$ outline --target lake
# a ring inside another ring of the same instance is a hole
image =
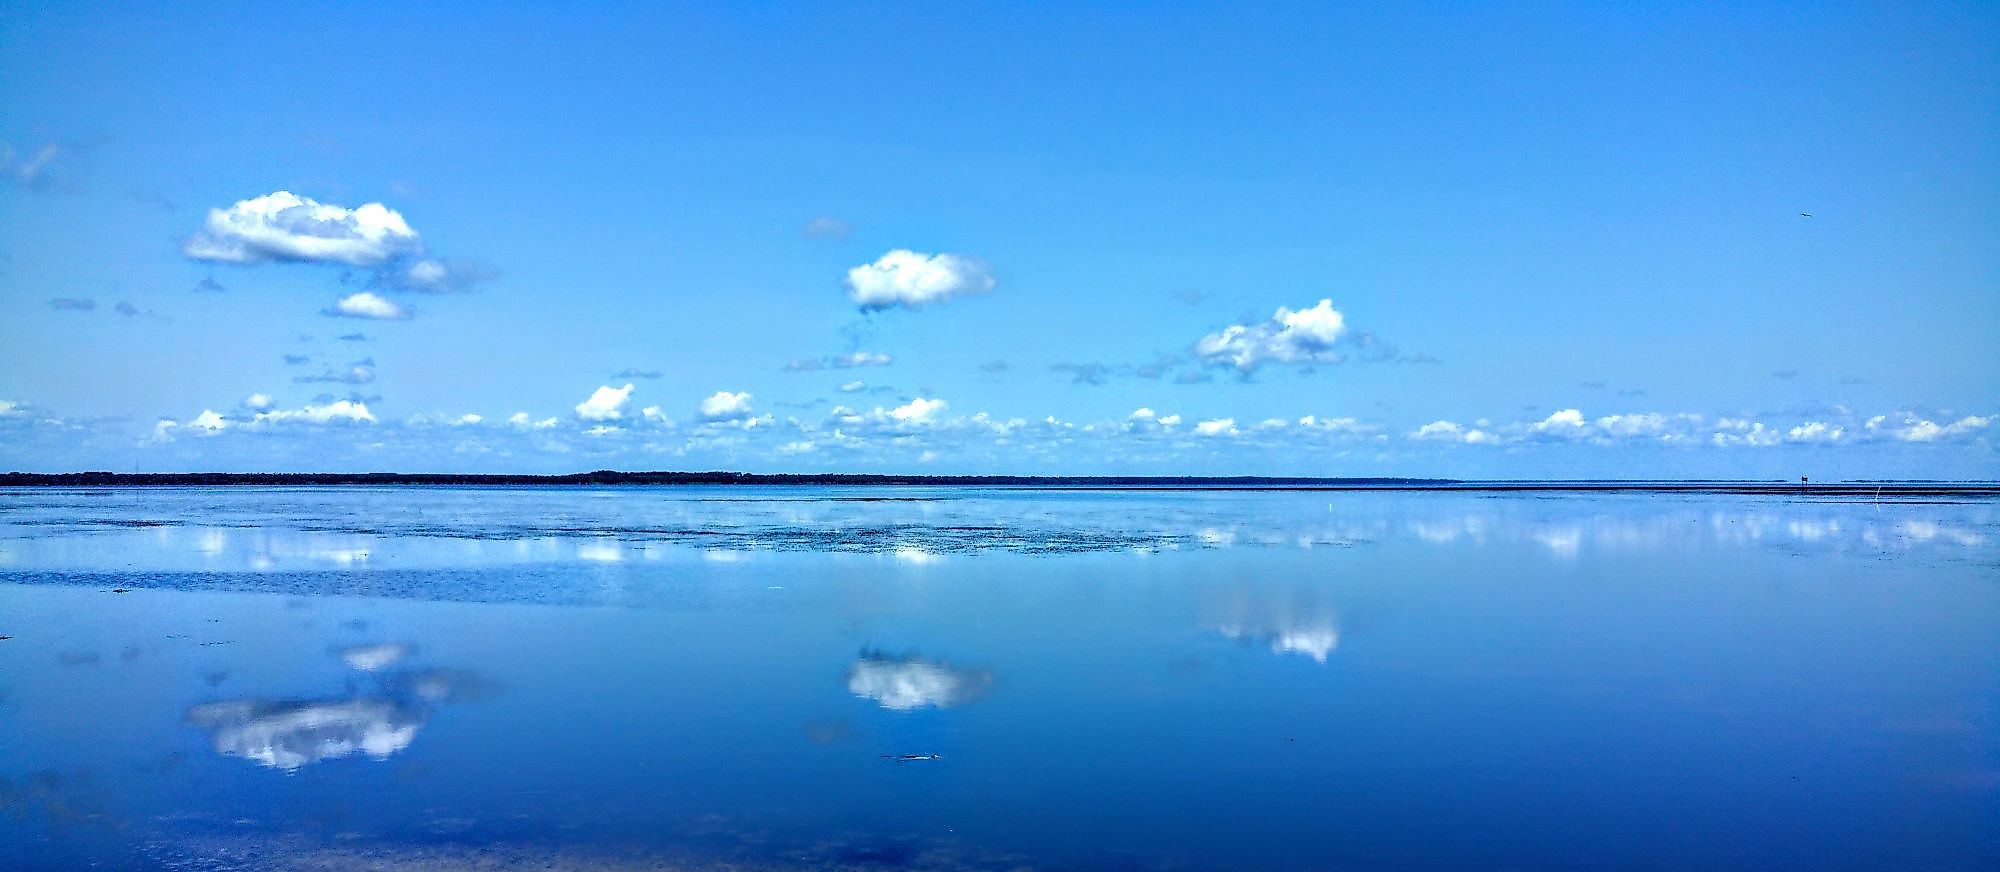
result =
[[[1839,500],[1790,495],[746,487],[236,488],[0,490],[0,728],[0,868],[167,868],[1308,869],[1406,867],[2000,867],[2000,504],[1985,497]]]

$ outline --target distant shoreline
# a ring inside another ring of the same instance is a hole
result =
[[[1051,476],[835,474],[763,474],[728,472],[629,472],[605,471],[556,475],[388,473],[0,473],[0,487],[411,486],[601,486],[644,485],[1005,487],[1029,489],[1247,490],[1510,492],[1587,492],[1797,494],[1825,496],[2000,496],[2000,482],[1854,481],[1800,484],[1782,481],[1630,481],[1604,480],[1540,481],[1252,476]]]

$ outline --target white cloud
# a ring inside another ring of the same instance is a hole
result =
[[[196,430],[201,431],[203,435],[211,435],[222,432],[229,426],[229,422],[218,413],[212,410],[205,410],[183,426]]]
[[[1468,428],[1453,421],[1439,420],[1422,426],[1411,435],[1412,439],[1431,441],[1452,441],[1470,444],[1497,444],[1500,440],[1494,433],[1476,427]]]
[[[631,382],[620,388],[613,388],[609,386],[599,386],[588,399],[574,407],[575,413],[581,419],[592,421],[618,420],[623,417],[622,409],[627,404],[635,386]]]
[[[867,385],[863,380],[854,380],[838,386],[838,391],[846,393],[854,393],[865,389]]]
[[[874,262],[849,269],[846,282],[852,299],[864,310],[872,311],[900,306],[918,308],[930,303],[945,301],[957,296],[990,292],[997,284],[984,265],[975,260],[951,253],[931,255],[898,248],[887,253]]]
[[[1271,319],[1256,324],[1228,326],[1221,331],[1204,337],[1195,344],[1194,354],[1209,365],[1229,365],[1247,374],[1267,362],[1291,364],[1335,363],[1344,359],[1336,347],[1349,333],[1342,313],[1332,308],[1330,299],[1323,299],[1314,306],[1298,311],[1280,305]]]
[[[20,411],[21,407],[20,403],[16,401],[0,400],[0,416],[4,416],[14,414]]]
[[[372,423],[376,420],[364,403],[348,400],[340,400],[320,405],[308,405],[296,410],[275,410],[258,414],[253,418],[253,423],[273,423],[296,422],[315,424],[323,424],[339,422]]]
[[[1795,442],[1829,443],[1840,441],[1844,433],[1844,428],[1823,422],[1808,422],[1792,428],[1786,434],[1787,440]]]
[[[948,404],[940,399],[919,397],[902,406],[889,410],[887,414],[893,420],[904,423],[933,423]]]
[[[351,209],[322,203],[283,190],[236,203],[227,209],[211,209],[203,228],[182,245],[184,255],[199,260],[245,264],[278,261],[341,263],[354,266],[373,266],[420,249],[419,237],[400,214],[378,202]]]
[[[453,426],[463,426],[476,425],[483,422],[483,416],[473,413],[468,413],[460,416],[450,422]]]
[[[820,216],[812,219],[804,226],[802,231],[804,236],[810,239],[843,239],[850,235],[852,228],[848,222],[827,216]]]
[[[1902,426],[1887,428],[1891,435],[1898,440],[1910,442],[1931,442],[1963,436],[1984,428],[1992,422],[1990,417],[1966,416],[1956,421],[1941,425],[1914,415],[1905,414]],[[1883,427],[1884,417],[1878,416],[1867,423],[1868,428],[1873,430]]]
[[[739,420],[748,417],[752,414],[752,395],[747,392],[719,391],[702,401],[699,406],[700,415],[705,419],[711,421]]]
[[[255,393],[243,400],[243,405],[250,409],[258,411],[267,410],[272,406],[274,401],[268,394],[260,393]]]
[[[1530,426],[1531,432],[1566,437],[1582,435],[1585,431],[1585,420],[1578,409],[1565,409],[1552,414],[1545,419]]]
[[[491,278],[496,274],[491,268],[479,264],[456,260],[431,257],[422,257],[377,274],[381,284],[408,291],[431,293],[446,293],[460,291]]]
[[[379,320],[402,320],[410,318],[412,313],[405,307],[371,292],[361,291],[341,298],[323,313],[332,316]]]
[[[1238,433],[1235,420],[1231,417],[1201,421],[1195,427],[1194,431],[1197,436],[1210,437],[1234,435]]]
[[[551,417],[535,420],[527,412],[518,412],[508,418],[508,424],[518,427],[529,429],[548,429],[557,426],[559,422],[557,418]]]

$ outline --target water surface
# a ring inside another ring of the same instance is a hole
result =
[[[1994,868],[2000,854],[2000,505],[1974,498],[1843,502],[1784,496],[641,487],[635,488],[206,488],[0,490],[0,652],[0,867],[320,868],[479,865],[485,868],[1209,868],[1751,866]]]

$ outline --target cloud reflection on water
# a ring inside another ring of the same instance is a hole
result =
[[[851,694],[874,702],[882,708],[894,711],[910,711],[927,707],[946,708],[966,703],[984,696],[991,688],[993,681],[990,670],[953,667],[941,660],[928,660],[914,656],[894,657],[880,652],[865,651],[848,669],[847,686]]]

